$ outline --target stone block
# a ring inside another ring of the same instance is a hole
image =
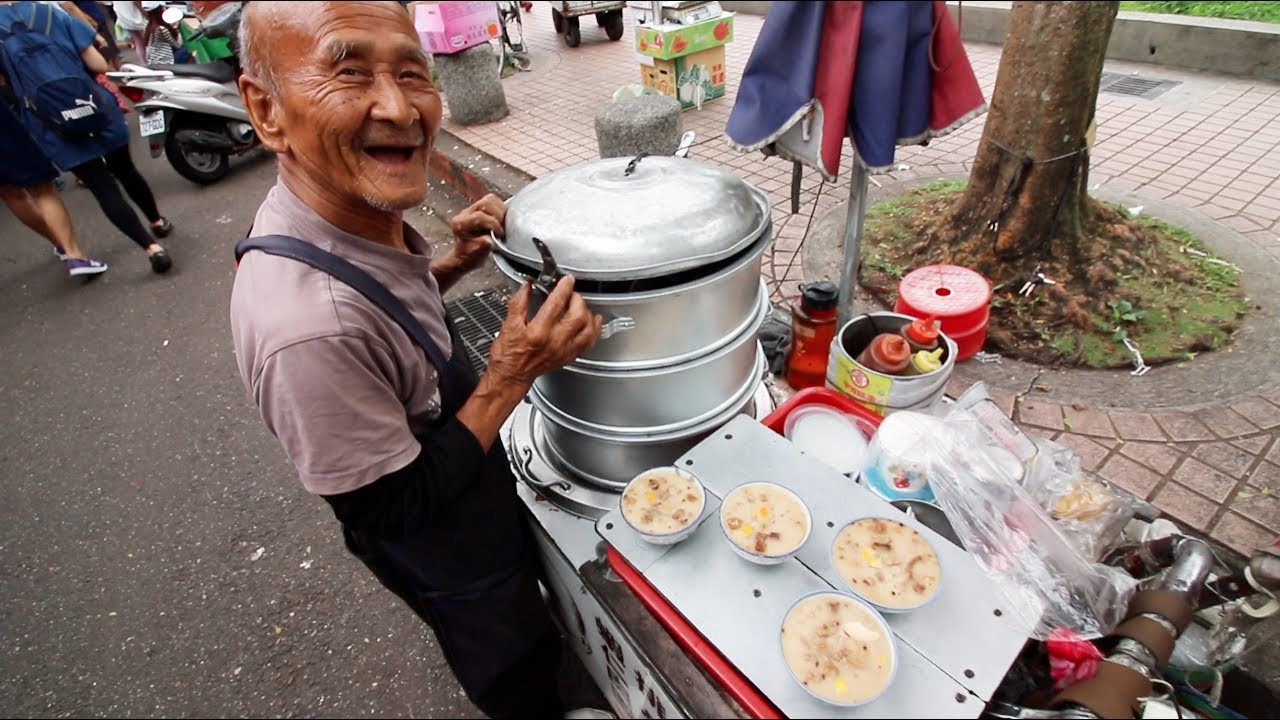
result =
[[[617,157],[631,157],[644,153],[650,155],[672,155],[678,147],[683,128],[681,106],[678,100],[667,96],[647,94],[610,103],[596,114],[595,125],[599,151],[602,158]]]
[[[438,71],[440,87],[451,119],[458,124],[466,126],[491,123],[506,117],[509,112],[498,68],[498,59],[491,45],[486,43],[452,54],[434,56],[435,67]]]

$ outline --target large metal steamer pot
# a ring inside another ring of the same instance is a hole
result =
[[[637,370],[674,365],[699,357],[718,345],[730,342],[755,320],[752,309],[769,295],[761,280],[761,256],[772,240],[771,223],[767,223],[757,242],[727,264],[710,274],[673,286],[638,292],[613,293],[592,291],[603,284],[578,280],[575,288],[606,323],[614,317],[631,317],[636,323],[635,329],[617,334],[598,343],[575,361],[576,366],[607,370]],[[532,281],[538,274],[519,267],[500,255],[495,255],[495,263],[503,274],[518,282]]]
[[[762,380],[767,364],[761,350],[756,370],[728,399],[717,411],[710,415],[663,427],[633,428],[602,428],[582,423],[558,410],[535,392],[530,395],[530,401],[542,414],[545,439],[558,464],[580,478],[607,489],[621,491],[630,480],[645,470],[670,464],[738,414],[751,411],[751,404]]]
[[[756,309],[746,325],[702,355],[677,365],[621,371],[574,363],[537,379],[532,390],[536,395],[583,426],[607,433],[617,433],[629,428],[651,428],[700,420],[724,410],[726,400],[742,389],[744,382],[753,377],[758,379],[761,351],[756,335],[771,309],[762,280],[757,279],[761,294],[756,299]],[[693,325],[693,318],[682,321]]]
[[[636,327],[601,341],[575,361],[575,366],[606,370],[636,370],[684,363],[732,341],[754,320],[762,295],[760,279],[761,256],[772,240],[771,214],[767,197],[730,172],[713,165],[677,157],[644,157],[637,161],[618,157],[585,163],[547,174],[528,185],[508,201],[506,237],[499,240],[495,264],[511,279],[523,283],[538,275],[542,262],[532,240],[539,237],[553,253],[561,272],[575,276],[575,289],[606,322],[615,317],[632,317]]]
[[[551,251],[560,272],[575,275],[575,288],[607,322],[615,317],[632,317],[635,327],[599,341],[593,349],[562,369],[538,378],[528,397],[542,416],[546,443],[560,464],[584,481],[617,490],[641,470],[669,463],[748,406],[763,377],[764,357],[756,334],[769,312],[767,291],[760,277],[760,258],[773,236],[767,197],[725,169],[675,156],[594,160],[552,173],[529,184],[507,203],[506,237],[498,241],[497,265],[512,281],[526,281],[538,275],[543,263],[535,238]]]

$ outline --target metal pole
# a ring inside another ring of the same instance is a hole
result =
[[[864,165],[855,157],[850,182],[850,194],[848,204],[844,254],[840,282],[837,329],[842,328],[854,315],[861,240],[866,210],[866,198],[869,174]]]

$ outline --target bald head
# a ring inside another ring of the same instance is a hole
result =
[[[309,38],[314,40],[316,29],[333,6],[358,4],[350,2],[292,2],[255,0],[244,4],[238,35],[241,61],[246,72],[259,80],[272,95],[279,95],[282,89],[280,61],[297,56],[303,48],[300,44]],[[390,5],[407,14],[406,5],[398,2],[373,2],[367,4]]]

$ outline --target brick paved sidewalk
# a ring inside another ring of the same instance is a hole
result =
[[[1023,427],[1077,449],[1087,467],[1153,502],[1165,512],[1245,554],[1280,536],[1280,391],[1274,390],[1193,414],[1174,412],[1111,412],[1001,394],[1002,405]],[[1280,86],[1127,63],[1108,63],[1107,72],[1136,73],[1183,83],[1155,100],[1103,93],[1098,97],[1098,131],[1090,182],[1188,206],[1236,230],[1272,256],[1280,260]],[[467,128],[446,121],[444,128],[466,143],[534,177],[597,157],[593,119],[617,87],[640,80],[630,31],[616,44],[586,22],[581,47],[569,50],[553,32],[546,4],[536,4],[524,25],[534,70],[507,78],[503,84],[512,114],[501,123]],[[732,150],[724,143],[723,130],[736,95],[737,83],[764,18],[738,14],[734,42],[726,48],[729,83],[726,97],[684,114],[685,129],[698,131],[693,157],[727,166],[772,197],[776,240],[765,258],[765,275],[776,300],[802,280],[801,247],[813,219],[848,198],[849,150],[838,182],[822,183],[815,172],[806,172],[799,214],[789,214],[790,164]],[[984,124],[980,118],[926,147],[901,148],[898,153],[899,170],[879,179],[886,182],[969,171]],[[969,58],[988,99],[993,89],[1000,57],[999,46],[969,45]]]

